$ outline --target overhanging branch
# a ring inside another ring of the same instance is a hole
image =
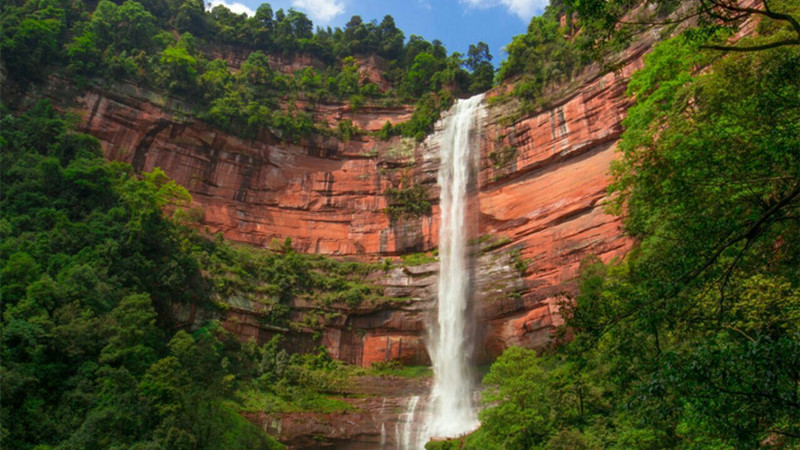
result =
[[[800,39],[789,39],[761,45],[753,46],[737,46],[715,45],[703,45],[699,48],[715,50],[737,52],[746,52],[766,50],[788,45],[800,45]]]

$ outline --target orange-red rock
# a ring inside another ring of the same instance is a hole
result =
[[[606,214],[603,208],[610,177],[609,165],[616,156],[616,143],[622,131],[621,123],[630,104],[625,94],[628,77],[642,65],[642,56],[653,42],[645,38],[627,50],[622,71],[592,78],[554,102],[552,107],[543,109],[508,126],[502,124],[503,106],[491,111],[482,151],[480,178],[480,233],[505,237],[526,263],[524,290],[518,296],[484,305],[485,340],[482,347],[493,357],[510,345],[541,347],[548,343],[554,326],[560,323],[555,298],[572,294],[576,291],[575,279],[580,262],[589,255],[598,255],[605,261],[623,255],[633,243],[622,234],[620,218]],[[514,148],[511,159],[502,167],[493,163],[501,159],[491,153],[506,152]]]
[[[205,210],[204,226],[231,239],[262,247],[289,237],[297,251],[371,259],[436,248],[438,236],[437,175],[438,150],[435,138],[419,145],[396,138],[386,143],[364,134],[344,143],[335,138],[315,136],[293,144],[281,142],[265,130],[258,139],[241,139],[198,120],[180,115],[181,103],[124,83],[111,90],[94,88],[81,93],[74,109],[83,116],[82,129],[98,137],[108,158],[130,162],[136,170],[147,171],[159,167],[191,192],[195,202]],[[589,70],[583,84],[556,97],[551,106],[507,126],[502,119],[512,111],[503,106],[490,108],[483,135],[475,206],[479,212],[478,234],[508,239],[476,260],[477,285],[474,311],[481,325],[476,333],[483,358],[492,358],[509,345],[543,346],[547,343],[552,325],[559,321],[553,298],[574,291],[578,264],[587,255],[596,254],[607,260],[625,253],[632,243],[621,235],[619,219],[603,212],[608,170],[629,102],[624,93],[628,76],[638,67],[651,42],[643,40],[628,50],[622,72],[593,77]],[[424,322],[435,299],[435,265],[422,277],[410,273],[376,274],[388,297],[410,297],[409,303],[373,305],[344,314],[342,319],[325,325],[319,339],[335,357],[360,365],[391,359],[422,363],[427,360],[423,342]],[[350,119],[361,130],[378,131],[386,121],[398,123],[410,118],[410,107],[352,109],[346,104],[299,105],[312,111],[316,121],[334,128],[340,120]],[[430,187],[429,198],[434,204],[431,216],[390,221],[384,209],[388,205],[383,191],[405,178]],[[258,311],[232,311],[224,325],[241,336],[263,342],[276,332],[259,326]],[[495,167],[491,154],[513,149],[513,154],[502,167]],[[242,55],[229,50],[219,52],[234,67],[241,63]],[[511,257],[514,251],[527,263],[521,278]],[[377,72],[368,68],[361,75],[378,83]],[[304,315],[304,305],[295,305],[295,315]],[[311,349],[313,329],[305,337]]]
[[[384,255],[401,253],[411,250],[426,250],[434,247],[435,221],[428,217],[392,224],[383,209],[387,206],[383,191],[399,182],[395,174],[381,169],[389,160],[396,164],[395,148],[404,144],[399,140],[384,142],[366,136],[360,136],[345,144],[333,138],[312,137],[298,144],[277,143],[276,139],[265,132],[260,139],[246,140],[228,134],[197,120],[176,117],[169,107],[156,105],[159,95],[124,84],[111,91],[91,90],[78,97],[78,110],[84,117],[83,130],[98,137],[108,158],[130,162],[136,170],[147,171],[159,166],[172,178],[189,189],[194,199],[205,211],[204,224],[213,232],[220,231],[228,238],[261,246],[290,237],[297,251],[336,255]],[[361,130],[376,131],[387,121],[397,123],[406,120],[410,114],[409,108],[364,108],[354,113],[345,105],[322,105],[316,110],[317,121],[335,124],[346,118],[351,119]],[[406,165],[415,157],[413,152],[402,157],[399,164]]]

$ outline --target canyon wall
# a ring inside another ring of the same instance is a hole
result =
[[[76,109],[83,118],[82,130],[99,138],[108,159],[130,162],[136,171],[148,171],[158,167],[190,191],[194,199],[205,211],[204,226],[233,240],[263,247],[274,241],[291,237],[296,251],[343,256],[389,255],[431,249],[435,244],[429,236],[436,236],[434,216],[391,223],[383,210],[387,205],[382,192],[399,183],[399,169],[412,173],[415,151],[413,144],[398,138],[386,143],[367,135],[357,135],[345,144],[335,137],[316,136],[291,144],[283,143],[265,130],[257,139],[242,139],[180,113],[180,104],[129,84],[122,84],[108,90],[92,89],[80,94]],[[356,112],[344,105],[316,105],[314,121],[335,127],[340,120],[349,119],[362,130],[376,132],[387,122],[398,123],[407,119],[411,112],[408,107],[386,108],[364,108]]]
[[[479,317],[483,324],[483,348],[490,358],[513,344],[538,349],[550,342],[552,327],[563,323],[558,314],[559,303],[577,293],[576,279],[581,260],[594,254],[606,262],[622,257],[634,242],[623,234],[621,218],[605,214],[606,189],[610,182],[609,166],[616,157],[617,144],[623,130],[622,121],[633,100],[625,95],[630,76],[644,65],[644,56],[666,35],[678,33],[691,24],[691,19],[674,28],[659,26],[638,34],[626,49],[615,57],[616,72],[606,72],[593,65],[567,85],[554,87],[545,95],[547,106],[508,123],[515,114],[515,104],[492,106],[482,146],[482,155],[479,177],[480,233],[508,243],[494,251],[515,251],[523,264],[523,288],[516,294],[484,298],[479,304]],[[754,34],[758,20],[747,20],[731,40]],[[755,8],[757,1],[743,0],[740,5]],[[679,7],[677,16],[692,5],[686,4]],[[511,86],[500,86],[495,93],[510,90]],[[633,18],[639,10],[629,13]]]
[[[506,243],[495,251],[511,249],[517,253],[524,282],[519,295],[507,295],[481,301],[479,317],[484,321],[484,349],[494,357],[510,345],[540,348],[550,341],[552,327],[562,323],[558,313],[558,304],[575,293],[579,265],[588,255],[596,255],[606,262],[624,255],[631,247],[633,241],[622,234],[621,218],[604,212],[610,164],[616,157],[617,142],[622,132],[622,121],[631,102],[625,93],[630,75],[642,66],[642,57],[651,47],[657,36],[643,36],[624,52],[620,71],[600,74],[595,67],[587,69],[582,80],[552,95],[550,105],[507,125],[515,105],[503,105],[491,108],[483,144],[479,177],[480,233],[502,239]]]
[[[99,138],[107,158],[131,163],[138,172],[159,167],[190,191],[196,204],[205,211],[202,227],[231,239],[260,247],[290,237],[295,250],[361,260],[393,259],[393,269],[370,276],[391,301],[336,310],[335,318],[324,320],[322,331],[309,328],[291,331],[298,346],[312,348],[321,342],[339,359],[362,365],[396,359],[410,364],[428,361],[423,342],[424,322],[435,298],[437,263],[412,266],[400,262],[399,255],[435,250],[438,237],[437,138],[435,133],[422,143],[396,137],[383,142],[374,135],[387,121],[396,124],[409,119],[411,107],[365,107],[355,111],[343,104],[306,105],[317,121],[334,129],[339,121],[350,118],[363,132],[345,143],[332,135],[318,135],[292,143],[283,142],[265,130],[257,139],[242,139],[185,114],[189,105],[131,84],[87,88],[65,98],[65,81],[55,80],[45,94],[81,117],[81,129]],[[550,105],[518,118],[516,102],[501,103],[491,99],[510,86],[502,86],[487,96],[489,104],[480,145],[480,163],[475,191],[479,220],[477,236],[467,236],[474,241],[476,281],[475,312],[481,325],[477,331],[483,360],[490,360],[511,344],[538,348],[548,344],[553,326],[560,324],[557,302],[575,292],[578,265],[587,255],[598,255],[605,261],[624,254],[632,243],[622,235],[620,219],[603,212],[609,164],[614,158],[622,120],[631,101],[624,95],[629,75],[642,65],[642,58],[659,36],[644,35],[623,53],[619,72],[602,74],[597,68],[588,68],[578,79],[549,93]],[[422,184],[433,207],[430,215],[389,220],[385,190],[410,184]],[[254,305],[232,304],[224,325],[246,339],[268,340],[277,331],[264,326]],[[293,306],[293,322],[301,323],[318,308],[298,301]],[[176,306],[176,315],[183,321],[199,320],[197,313]],[[365,70],[366,77],[377,71]]]

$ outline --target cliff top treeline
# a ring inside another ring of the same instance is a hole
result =
[[[253,17],[234,14],[222,5],[206,11],[201,0],[172,1],[78,2],[50,0],[31,0],[4,5],[2,14],[1,56],[8,75],[24,90],[27,83],[42,81],[51,73],[69,76],[78,83],[126,80],[163,91],[192,104],[189,112],[220,127],[245,136],[255,136],[261,129],[268,129],[281,139],[293,140],[316,131],[307,110],[296,102],[347,101],[354,110],[366,104],[417,103],[419,112],[407,125],[384,133],[423,137],[430,129],[441,109],[449,107],[454,97],[470,95],[491,88],[494,72],[487,44],[471,45],[468,54],[448,53],[440,41],[429,42],[418,36],[405,37],[390,15],[378,22],[366,22],[355,15],[343,29],[317,28],[301,11],[274,11],[269,4],[262,4]],[[307,66],[288,74],[276,70],[276,60],[289,60],[308,58]],[[238,69],[216,55],[241,51],[247,56]],[[361,72],[370,57],[378,78],[370,78]]]
[[[354,111],[366,105],[387,106],[415,103],[415,114],[408,122],[381,130],[380,139],[403,135],[421,139],[430,132],[439,115],[457,99],[489,90],[495,81],[514,81],[511,95],[521,99],[527,111],[543,103],[542,92],[548,85],[568,81],[600,55],[623,48],[627,39],[613,39],[615,45],[598,47],[604,30],[599,19],[585,14],[573,24],[574,2],[553,2],[540,17],[533,17],[525,34],[515,37],[507,47],[508,55],[495,73],[489,48],[483,41],[470,46],[467,54],[449,53],[440,41],[413,35],[407,38],[388,14],[379,23],[353,16],[343,28],[316,28],[302,11],[274,9],[267,3],[260,5],[252,17],[233,13],[221,4],[208,11],[200,0],[168,1],[81,2],[52,0],[17,0],[4,6],[0,20],[0,50],[5,71],[12,82],[3,84],[4,95],[25,92],[30,83],[42,83],[51,73],[67,77],[80,86],[91,84],[107,85],[123,80],[163,92],[188,104],[187,113],[243,137],[255,137],[265,130],[281,140],[292,141],[317,133],[338,136],[336,124],[314,124],[310,115],[316,102],[346,102]],[[664,8],[658,15],[665,15],[672,9]]]

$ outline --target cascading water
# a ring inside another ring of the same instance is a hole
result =
[[[410,450],[415,448],[418,444],[414,438],[415,419],[420,396],[414,396],[409,398],[406,408],[406,412],[403,418],[402,428],[398,423],[397,435],[398,443],[398,448]]]
[[[407,439],[404,448],[422,448],[431,437],[455,437],[470,432],[478,426],[477,413],[473,404],[474,378],[471,368],[472,350],[468,309],[470,282],[468,259],[468,246],[469,230],[475,224],[468,220],[468,190],[473,163],[472,149],[476,146],[474,135],[479,131],[483,113],[482,103],[483,94],[457,102],[450,116],[446,118],[440,138],[440,165],[438,180],[441,189],[440,200],[441,220],[439,242],[440,267],[438,293],[438,312],[436,321],[432,323],[427,343],[434,370],[434,381],[426,413],[426,424],[420,427],[416,439]]]

